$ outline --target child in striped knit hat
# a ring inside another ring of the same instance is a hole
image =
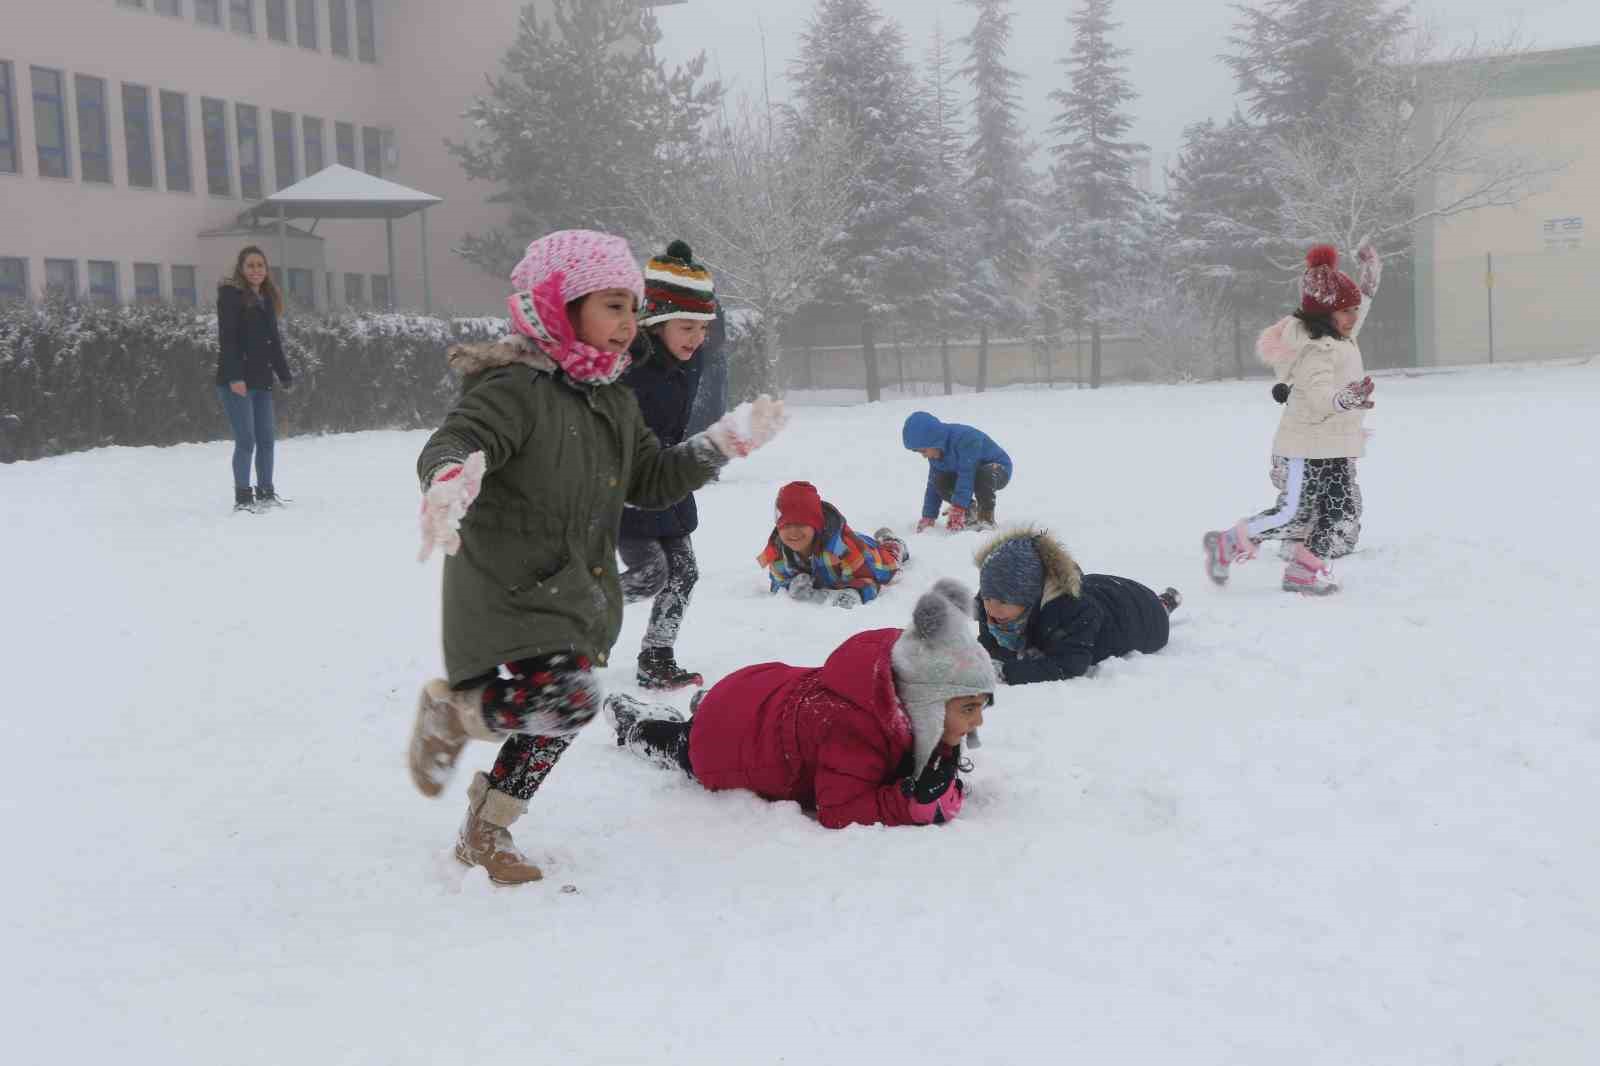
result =
[[[630,349],[632,364],[620,381],[634,392],[646,425],[666,448],[685,440],[704,365],[698,356],[717,313],[712,273],[695,261],[687,243],[674,240],[662,255],[649,260],[644,271],[645,299],[640,318],[641,329]],[[703,677],[682,667],[675,659],[675,643],[699,572],[690,537],[698,527],[697,503],[691,493],[665,509],[649,509],[628,505],[623,512],[617,549],[627,570],[620,577],[626,603],[654,600],[638,659],[636,682],[645,689],[670,690],[703,684]]]

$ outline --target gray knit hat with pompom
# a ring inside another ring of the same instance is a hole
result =
[[[938,581],[915,605],[911,626],[904,630],[892,649],[891,659],[896,688],[912,724],[914,768],[913,775],[920,774],[943,736],[946,700],[971,695],[992,695],[998,687],[990,655],[977,640],[973,592],[960,582],[947,577]]]

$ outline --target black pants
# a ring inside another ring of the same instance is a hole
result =
[[[1325,459],[1290,458],[1286,460],[1286,476],[1276,504],[1248,521],[1249,536],[1254,541],[1303,538],[1308,551],[1326,561],[1332,557],[1338,530],[1353,517],[1359,518],[1359,499],[1354,490],[1353,461],[1345,458]]]
[[[625,602],[632,603],[655,598],[650,620],[642,644],[644,649],[673,648],[694,587],[698,580],[698,568],[690,537],[686,535],[660,538],[620,538],[618,546],[619,555],[627,569],[620,577]]]
[[[1329,559],[1342,557],[1351,553],[1356,549],[1362,529],[1363,499],[1357,476],[1357,461],[1352,459],[1348,461],[1349,492],[1343,503],[1342,514],[1334,518],[1328,540],[1329,554],[1321,557]],[[1289,474],[1289,460],[1282,456],[1272,456],[1271,484],[1281,493],[1286,491]],[[1305,528],[1286,533],[1283,538],[1288,541],[1305,541],[1310,525]],[[1314,514],[1311,525],[1316,523]]]
[[[490,775],[492,788],[523,800],[531,799],[579,732],[601,708],[601,689],[587,657],[562,653],[504,664],[496,673],[474,678],[455,686],[459,691],[482,687],[480,703],[484,724],[506,737]]]
[[[651,761],[665,766],[676,765],[690,776],[694,776],[689,756],[689,738],[692,721],[678,721],[646,719],[637,722],[630,728],[625,742],[629,750]]]
[[[975,516],[993,522],[996,503],[996,494],[1009,483],[1010,473],[998,463],[989,463],[978,466],[974,480],[973,501]],[[958,477],[955,473],[938,472],[935,476],[935,487],[943,500],[951,504]]]

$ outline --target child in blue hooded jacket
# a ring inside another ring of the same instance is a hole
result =
[[[942,501],[949,504],[947,526],[951,531],[994,526],[996,495],[1011,479],[1013,468],[1012,459],[993,439],[978,429],[963,424],[945,423],[926,411],[917,411],[907,417],[902,430],[903,445],[928,459],[929,470],[918,533],[935,525]]]

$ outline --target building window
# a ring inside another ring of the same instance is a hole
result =
[[[160,268],[158,264],[136,262],[133,266],[135,302],[139,304],[149,304],[161,302]]]
[[[379,308],[387,309],[390,305],[390,291],[389,276],[374,274],[371,278],[371,289],[373,305]]]
[[[202,98],[202,131],[208,190],[213,196],[232,196],[232,174],[229,156],[225,103],[221,100]]]
[[[302,116],[303,142],[303,169],[307,178],[325,168],[323,123],[322,119]]]
[[[159,93],[162,121],[162,134],[165,164],[166,187],[169,192],[192,192],[192,178],[187,119],[187,99],[184,94],[163,90]]]
[[[32,85],[36,142],[39,171],[40,176],[64,178],[70,177],[66,119],[65,83],[62,71],[32,66],[30,70]]]
[[[45,270],[45,292],[47,296],[74,299],[78,294],[77,265],[75,260],[67,259],[48,259],[44,260]]]
[[[261,153],[258,120],[258,109],[252,105],[236,104],[236,113],[241,195],[247,199],[259,199],[261,195]]]
[[[28,300],[28,261],[22,258],[12,257],[0,257],[0,301],[9,301],[22,302]]]
[[[317,10],[316,0],[295,0],[296,23],[298,42],[302,48],[314,50],[319,49]]]
[[[287,6],[288,0],[265,0],[266,22],[267,35],[273,40],[288,43],[288,29]]]
[[[221,22],[220,0],[194,0],[195,14],[196,21],[204,24],[220,26]]]
[[[235,33],[254,35],[253,8],[254,0],[229,0],[229,15],[230,27]]]
[[[105,304],[116,304],[119,300],[118,269],[116,262],[90,260],[87,265],[88,269],[89,295],[93,302]]]
[[[371,175],[381,177],[383,172],[382,159],[382,139],[380,130],[370,127],[362,127],[362,133],[364,168]]]
[[[350,123],[336,122],[335,126],[336,134],[336,156],[338,164],[353,169],[357,167],[354,126]]]
[[[271,114],[276,186],[278,191],[293,185],[297,180],[295,123],[293,114],[273,110]]]
[[[288,268],[288,291],[290,299],[299,307],[309,310],[316,308],[314,277],[313,270],[301,268]]]
[[[350,54],[350,40],[348,0],[329,0],[330,30],[330,48],[333,54],[348,58]]]
[[[181,17],[182,15],[182,0],[155,0],[154,7],[155,11],[160,14]]]
[[[191,265],[175,265],[171,267],[172,281],[172,299],[174,303],[184,306],[195,307],[198,303],[198,297],[196,279],[196,268]]]
[[[105,80],[76,74],[74,79],[82,181],[111,183],[109,132],[106,110],[106,85]]]
[[[16,142],[16,125],[12,65],[7,61],[0,61],[0,172],[18,173],[20,160]]]
[[[359,307],[365,304],[365,275],[358,273],[347,273],[343,275],[344,297],[344,303],[349,306]]]
[[[150,109],[149,90],[142,86],[123,84],[122,95],[129,186],[155,188],[153,159],[154,155]]]
[[[377,62],[374,4],[372,0],[355,0],[355,9],[358,55],[360,60],[366,62]]]

